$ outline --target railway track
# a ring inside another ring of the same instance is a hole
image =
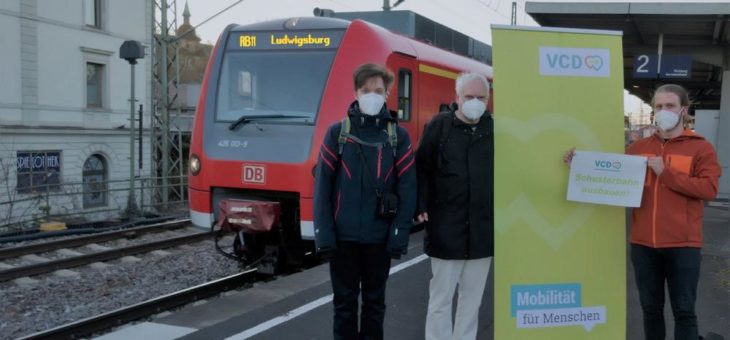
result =
[[[145,318],[161,312],[218,294],[222,292],[240,287],[256,279],[256,269],[250,270],[179,291],[116,310],[63,325],[44,331],[28,335],[19,339],[73,339],[86,336],[118,326],[129,322]]]
[[[170,221],[144,226],[114,231],[105,232],[91,235],[28,245],[5,248],[0,248],[0,261],[6,259],[18,257],[29,254],[35,254],[53,251],[58,249],[79,247],[93,243],[103,242],[126,238],[135,237],[150,233],[154,233],[183,227],[190,224],[190,219],[183,219],[179,220]]]
[[[81,266],[97,262],[103,262],[127,256],[135,255],[201,241],[212,238],[213,232],[203,232],[168,238],[163,240],[122,247],[86,254],[9,268],[0,271],[0,283],[19,278],[48,273],[62,269],[67,269]],[[182,220],[163,223],[156,225],[137,228],[123,231],[106,233],[27,246],[10,248],[0,250],[0,259],[7,259],[29,254],[37,254],[55,250],[82,246],[93,243],[137,236],[148,233],[182,227],[188,224],[190,220]]]

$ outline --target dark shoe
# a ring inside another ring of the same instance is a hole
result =
[[[724,340],[724,338],[722,335],[712,332],[708,332],[706,336],[704,337],[700,336],[700,340]]]

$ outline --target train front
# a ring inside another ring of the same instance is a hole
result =
[[[236,244],[238,255],[248,262],[258,261],[267,254],[296,266],[311,245],[314,236],[312,214],[313,169],[316,159],[314,144],[320,142],[324,127],[316,124],[336,54],[349,22],[335,19],[303,18],[267,22],[245,26],[229,26],[218,41],[206,71],[196,114],[191,144],[189,171],[190,218],[197,227],[210,228],[217,221],[234,230],[243,230]],[[277,216],[259,216],[255,214],[273,214]]]

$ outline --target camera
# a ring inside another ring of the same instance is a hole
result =
[[[398,204],[399,199],[397,195],[393,193],[382,193],[378,192],[377,195],[378,203],[377,201],[378,212],[378,216],[382,218],[389,219],[396,217]]]

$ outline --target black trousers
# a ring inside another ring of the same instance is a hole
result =
[[[664,304],[665,300],[665,281],[667,286],[675,322],[674,340],[699,340],[697,318],[695,312],[696,293],[700,273],[701,255],[700,248],[653,248],[640,245],[631,244],[631,257],[634,268],[643,314],[645,340],[665,340]]]
[[[385,291],[391,260],[384,244],[366,244],[340,241],[330,263],[330,271],[334,297],[334,339],[338,340],[375,339],[383,339],[383,325],[385,313]],[[358,301],[361,297],[362,305],[359,315],[359,332],[358,328]]]

